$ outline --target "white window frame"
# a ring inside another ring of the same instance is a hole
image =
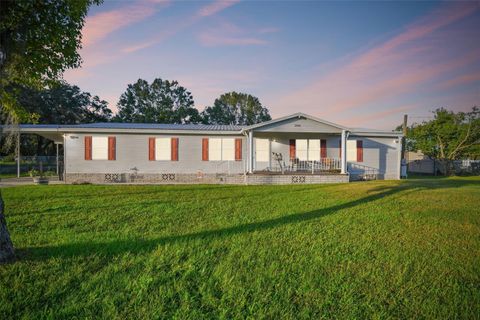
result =
[[[92,136],[92,144],[91,148],[92,154],[92,160],[108,160],[108,137],[104,136]]]
[[[308,139],[296,139],[295,143],[296,153],[296,158],[297,158],[301,161],[308,161]]]
[[[156,138],[155,139],[155,160],[158,161],[171,161],[171,138],[169,137],[158,137]]]
[[[209,138],[208,151],[208,161],[235,161],[235,138]]]
[[[235,159],[235,139],[231,138],[223,138],[222,141],[222,160],[225,161],[234,161]]]
[[[220,138],[209,138],[209,144],[208,151],[209,161],[221,161],[222,159],[222,139]]]
[[[255,160],[258,162],[269,162],[270,160],[270,140],[268,139],[256,138],[255,141]]]
[[[346,149],[347,161],[357,162],[357,140],[347,140],[346,147]]]
[[[320,161],[321,139],[309,139],[308,142],[308,160],[311,161]]]

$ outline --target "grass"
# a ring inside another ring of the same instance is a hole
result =
[[[19,255],[18,261],[0,267],[0,319],[19,318],[40,319],[44,318],[137,319],[160,318],[194,319],[211,318],[272,318],[361,319],[368,318],[479,319],[480,312],[480,178],[449,178],[405,181],[385,181],[330,185],[254,186],[104,186],[82,185],[28,186],[3,189],[10,231]]]

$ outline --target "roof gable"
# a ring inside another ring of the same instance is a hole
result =
[[[247,127],[245,130],[253,130],[256,132],[308,132],[331,133],[336,133],[346,129],[345,127],[320,119],[301,113],[297,113],[284,117],[261,123]]]

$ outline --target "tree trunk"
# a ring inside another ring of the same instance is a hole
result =
[[[2,196],[0,191],[0,263],[4,263],[7,262],[12,261],[15,256],[14,253],[14,248],[7,228],[6,221],[4,214],[4,204]]]

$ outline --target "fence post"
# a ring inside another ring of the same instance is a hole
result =
[[[21,134],[19,133],[18,132],[17,143],[17,147],[16,145],[17,153],[17,178],[20,178],[20,156],[21,158],[20,149],[20,138]]]

